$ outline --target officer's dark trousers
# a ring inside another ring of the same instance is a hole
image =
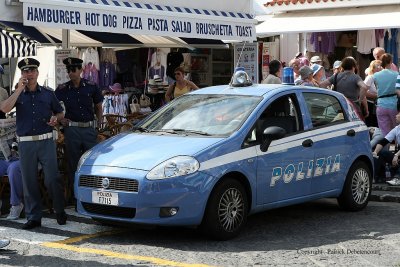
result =
[[[89,149],[91,149],[97,142],[97,131],[92,127],[81,127],[69,126],[64,129],[64,133],[66,149],[66,155],[68,162],[68,168],[69,186],[71,190],[74,182],[74,177],[77,167],[77,165],[82,154]]]
[[[40,162],[42,166],[44,174],[44,183],[50,197],[53,201],[53,207],[56,213],[60,213],[64,211],[64,192],[61,178],[58,171],[58,167],[55,142],[51,139],[45,139],[47,140],[35,141],[25,141],[19,143],[20,163],[22,175],[25,209],[25,213],[28,220],[40,221],[42,217],[42,201],[38,178],[38,162]]]

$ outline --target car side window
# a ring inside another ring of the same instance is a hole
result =
[[[347,121],[345,114],[341,105],[337,98],[333,96],[324,94],[310,93],[303,93],[306,103],[306,105],[310,115],[313,127],[320,127]]]
[[[273,126],[277,126],[283,128],[286,132],[286,136],[291,135],[295,133],[303,130],[303,123],[299,106],[297,99],[295,94],[290,94],[278,98],[269,104],[265,110],[262,113],[255,124],[252,129],[247,136],[244,143],[244,147],[263,143],[263,133],[266,128]]]

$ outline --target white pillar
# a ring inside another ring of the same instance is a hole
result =
[[[62,29],[62,47],[63,49],[67,49],[70,48],[70,30],[66,29]]]
[[[286,34],[281,34],[280,39],[280,61],[285,62],[288,64],[290,60],[294,58],[297,52],[299,52],[299,35],[296,33],[290,33]]]

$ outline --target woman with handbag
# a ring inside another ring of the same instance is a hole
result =
[[[165,95],[165,99],[167,103],[173,99],[191,91],[198,89],[198,87],[192,82],[184,78],[184,69],[181,67],[177,67],[174,72],[175,78],[176,80],[174,84],[170,85]]]

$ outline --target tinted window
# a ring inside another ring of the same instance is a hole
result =
[[[244,147],[254,144],[260,144],[263,140],[263,133],[266,128],[273,126],[277,126],[282,128],[286,131],[286,135],[290,135],[303,130],[303,124],[299,107],[295,94],[290,94],[278,98],[271,102],[267,107],[262,113],[251,132],[248,135],[244,143]]]
[[[335,123],[345,122],[346,120],[342,107],[336,97],[329,95],[313,93],[303,93],[309,113],[311,117],[313,127],[318,127],[328,125]]]

